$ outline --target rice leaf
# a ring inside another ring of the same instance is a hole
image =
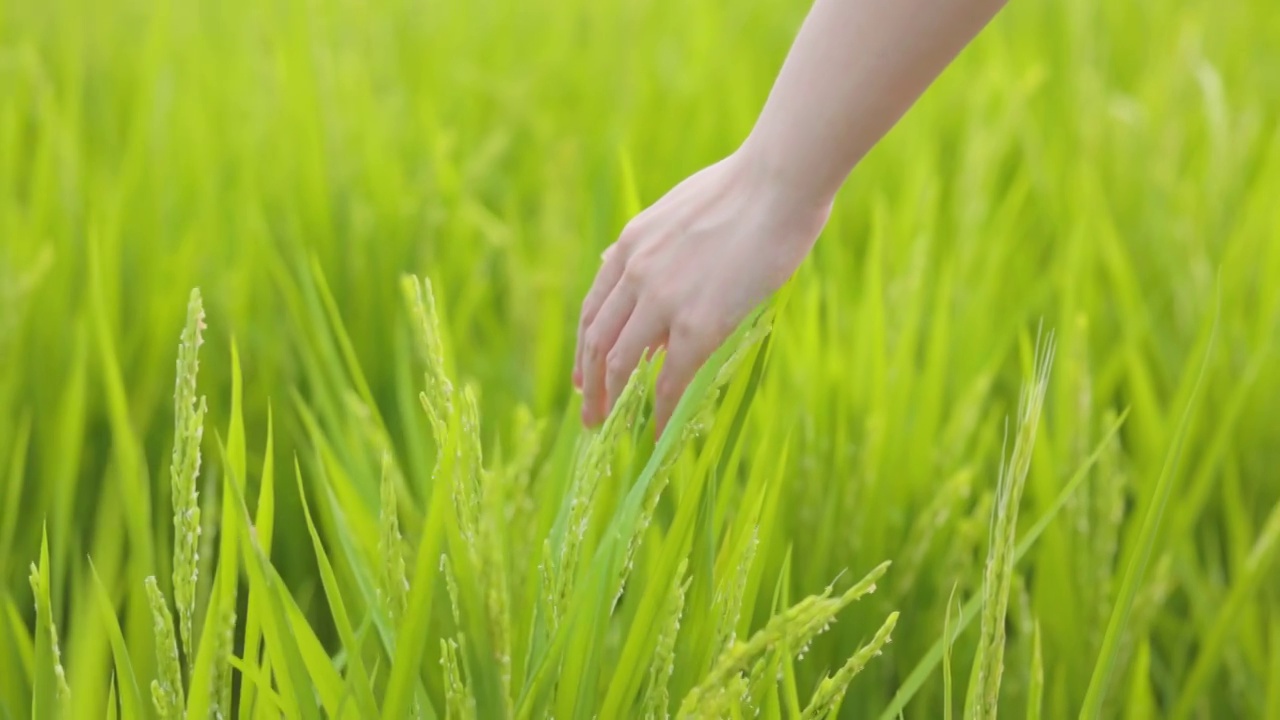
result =
[[[1215,305],[1215,311],[1208,338],[1204,345],[1194,382],[1169,445],[1164,465],[1156,485],[1151,504],[1143,520],[1135,551],[1127,568],[1109,621],[1101,650],[1092,674],[1081,711],[1081,718],[1096,718],[1100,716],[1107,687],[1112,678],[1122,633],[1126,626],[1141,581],[1153,551],[1167,502],[1172,492],[1177,475],[1188,424],[1197,407],[1200,388],[1211,359],[1217,333],[1219,305]]]
[[[109,720],[117,720],[119,711],[119,706],[116,695],[116,686],[114,674],[109,681],[109,689],[108,694],[107,709],[104,716]]]
[[[1037,620],[1034,629],[1032,643],[1032,656],[1030,672],[1030,684],[1028,692],[1028,699],[1027,720],[1040,720],[1043,708],[1044,670],[1040,624]]]
[[[8,465],[3,498],[0,502],[0,573],[7,569],[8,559],[12,557],[12,544],[16,534],[25,477],[25,468],[31,429],[31,412],[24,412],[12,444],[12,457]]]
[[[132,659],[118,621],[114,605],[91,559],[89,563],[90,573],[94,581],[94,593],[103,623],[110,641],[114,662],[113,673],[118,679],[120,707],[126,718],[153,718],[152,705],[144,701],[135,673]]]
[[[1126,708],[1126,717],[1156,717],[1156,708],[1150,685],[1151,655],[1150,642],[1144,637],[1137,644],[1137,649],[1130,672],[1130,685]]]
[[[1273,615],[1270,624],[1270,641],[1269,674],[1267,680],[1267,690],[1265,702],[1265,717],[1280,717],[1280,619]]]
[[[952,609],[954,604],[957,585],[953,583],[952,589],[948,598],[944,620],[942,667],[944,690],[943,700],[944,704],[943,711],[944,720],[951,720],[953,713],[953,699],[951,661],[951,649],[956,637],[951,631],[952,615]]]
[[[268,712],[277,717],[285,715],[285,710],[280,698],[271,686],[270,677],[263,668],[246,663],[236,656],[232,655],[229,659],[231,666],[240,672],[244,682],[241,686],[242,692],[251,686],[254,690],[256,696],[264,702],[255,703],[254,707],[258,714]],[[239,717],[257,717],[257,715],[242,715]]]
[[[32,717],[39,719],[65,717],[70,699],[70,691],[61,661],[61,657],[50,597],[50,575],[47,531],[42,531],[42,540],[39,564],[32,564],[30,570],[30,584],[35,597],[37,636],[35,643],[35,670]]]
[[[1264,578],[1274,577],[1271,569],[1280,546],[1280,501],[1272,509],[1241,570],[1240,576],[1234,580],[1225,600],[1219,606],[1208,633],[1204,635],[1193,664],[1187,675],[1170,717],[1179,720],[1190,717],[1203,697],[1205,687],[1212,679],[1230,636],[1242,620],[1246,600],[1257,591]]]
[[[374,718],[378,716],[378,709],[372,693],[372,683],[364,665],[361,655],[362,648],[356,639],[337,580],[322,543],[310,510],[300,472],[296,472],[296,476],[300,500],[318,564],[323,587],[340,637],[346,652],[350,680],[349,685],[353,690],[359,717]]]
[[[236,532],[242,542],[238,542],[249,580],[250,600],[257,599],[259,610],[264,619],[262,625],[266,647],[277,671],[275,676],[279,684],[281,700],[287,716],[319,720],[320,714],[315,693],[327,698],[341,685],[330,678],[312,676],[313,670],[329,664],[328,656],[318,659],[311,652],[305,657],[297,642],[308,636],[300,631],[306,624],[297,622],[290,610],[295,609],[291,598],[266,558],[262,548],[255,540],[251,531],[251,523],[241,490],[236,483],[227,483],[236,503],[235,521],[228,518],[224,521],[223,532]]]
[[[267,434],[256,512],[256,520],[249,530],[265,554],[270,556],[273,536],[275,508],[274,473],[274,423],[272,411],[268,407],[267,422]],[[251,666],[264,677],[269,677],[269,658],[259,659],[263,641],[261,624],[262,618],[260,607],[254,588],[249,588],[246,606],[246,628],[243,642],[244,664]],[[256,683],[242,684],[240,690],[239,717],[250,718],[261,685]],[[278,697],[275,704],[279,705]],[[229,662],[235,659],[231,656]]]
[[[223,531],[218,534],[219,546],[217,566],[214,573],[214,585],[191,676],[188,714],[194,717],[230,717],[232,713],[231,700],[232,687],[229,660],[234,651],[239,571],[236,531]],[[223,460],[225,468],[223,484],[233,483],[240,493],[244,493],[246,478],[246,442],[243,415],[243,385],[238,346],[232,338],[230,364],[232,377],[229,427]],[[223,489],[220,518],[234,517],[237,511],[233,492]]]

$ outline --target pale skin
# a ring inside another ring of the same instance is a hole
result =
[[[655,393],[655,420],[660,434],[692,377],[748,314],[789,280],[811,250],[828,219],[836,193],[865,154],[890,130],[942,71],[1003,7],[1005,0],[816,0],[800,29],[753,130],[734,153],[687,178],[630,221],[603,256],[603,262],[582,305],[572,380],[583,395],[582,421],[588,426],[599,425],[612,409],[635,368],[648,353],[666,349]]]

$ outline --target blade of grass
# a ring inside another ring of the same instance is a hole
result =
[[[63,718],[66,713],[66,704],[69,694],[61,662],[50,598],[50,576],[47,531],[43,531],[39,565],[32,564],[30,578],[35,601],[38,638],[35,643],[35,676],[32,711],[32,717],[39,720]]]
[[[195,650],[196,654],[189,680],[189,686],[185,716],[194,717],[210,717],[216,708],[214,699],[221,688],[215,687],[214,664],[218,659],[217,655],[220,649],[218,636],[221,631],[221,617],[226,608],[222,588],[227,585],[225,567],[220,559],[219,566],[214,573],[214,591],[210,593],[205,618]]]
[[[952,589],[948,599],[944,621],[942,668],[944,688],[943,700],[944,704],[943,710],[944,720],[952,720],[953,712],[953,697],[951,663],[951,649],[956,637],[951,631],[952,613],[958,583],[953,583]]]
[[[1182,687],[1171,716],[1175,720],[1182,720],[1192,715],[1198,702],[1203,701],[1205,686],[1210,682],[1219,663],[1230,633],[1239,625],[1246,600],[1256,591],[1263,578],[1272,577],[1269,571],[1280,544],[1280,502],[1271,511],[1262,532],[1255,543],[1239,577],[1235,579],[1225,601],[1220,606],[1209,631],[1202,638],[1196,659]]]
[[[0,594],[0,602],[4,609],[4,614],[0,618],[0,637],[8,640],[7,647],[0,647],[0,651],[12,652],[12,661],[6,660],[11,671],[0,674],[0,688],[4,688],[5,692],[2,697],[6,701],[17,703],[21,707],[30,707],[32,703],[30,695],[34,680],[34,649],[29,631],[10,598]]]
[[[116,685],[114,673],[109,681],[109,688],[107,704],[107,708],[105,716],[108,720],[117,720],[118,716],[119,708],[116,695]]]
[[[133,427],[128,406],[128,396],[115,345],[115,334],[107,319],[101,269],[100,230],[91,227],[89,234],[90,299],[88,303],[98,350],[97,365],[100,369],[113,442],[112,447],[115,458],[116,479],[124,496],[126,527],[130,542],[131,553],[136,553],[133,564],[135,582],[140,584],[146,574],[153,572],[156,567],[150,524],[151,512],[151,492],[144,476],[145,469],[140,442]]]
[[[1080,716],[1084,718],[1096,718],[1100,716],[1107,687],[1111,681],[1123,632],[1155,545],[1168,499],[1172,493],[1177,474],[1188,424],[1197,407],[1197,398],[1215,346],[1220,308],[1220,297],[1216,304],[1208,337],[1199,362],[1197,375],[1168,448],[1164,465],[1156,485],[1154,496],[1143,521],[1135,552],[1126,570],[1104,637],[1102,646],[1087,689]]]
[[[1280,615],[1272,613],[1270,625],[1270,663],[1269,676],[1267,682],[1267,692],[1265,717],[1272,718],[1280,717]]]
[[[361,657],[362,646],[358,643],[343,601],[337,579],[322,544],[311,513],[299,467],[295,465],[296,477],[300,499],[318,563],[322,582],[332,615],[343,645],[347,651],[350,685],[354,690],[356,709],[362,718],[376,718],[379,712],[372,691],[372,684]]]
[[[1028,696],[1027,720],[1040,720],[1043,707],[1044,675],[1041,629],[1038,620],[1034,627],[1032,643],[1031,680]]]
[[[91,559],[88,561],[95,588],[95,593],[101,613],[103,622],[108,634],[114,659],[114,673],[120,687],[119,698],[122,709],[127,718],[150,718],[154,716],[152,704],[144,700],[138,684],[131,657],[118,621],[113,603]]]
[[[419,677],[421,658],[426,651],[429,634],[430,613],[435,585],[428,581],[440,556],[445,514],[450,506],[448,483],[443,481],[453,470],[453,458],[456,442],[456,433],[450,433],[449,439],[439,453],[441,465],[434,484],[426,522],[417,550],[417,558],[405,618],[397,634],[393,662],[383,703],[383,719],[398,720],[408,716]],[[435,714],[428,703],[423,711],[433,718]]]
[[[235,496],[237,510],[234,523],[230,518],[224,519],[223,532],[234,532],[247,542],[239,542],[249,579],[250,599],[257,598],[264,618],[263,628],[267,649],[278,671],[276,675],[287,717],[321,720],[313,690],[328,690],[318,682],[313,686],[308,666],[297,644],[296,631],[282,597],[289,596],[287,591],[270,567],[261,547],[253,538],[249,516],[241,491],[234,482],[226,484]],[[256,595],[253,588],[257,588],[261,591]]]
[[[268,406],[267,421],[267,436],[257,504],[257,517],[252,530],[265,554],[270,557],[272,546],[275,510],[274,473],[274,424],[272,411]],[[263,640],[261,624],[262,619],[254,588],[249,588],[246,606],[246,629],[243,643],[245,663],[252,666],[264,677],[269,677],[269,658],[264,658],[259,666],[259,658]],[[242,684],[239,707],[239,717],[250,718],[260,684],[255,683],[246,686]],[[275,702],[279,705],[278,697]]]
[[[25,468],[31,429],[31,416],[29,412],[23,412],[12,446],[12,457],[8,465],[8,475],[5,483],[3,503],[0,512],[0,577],[7,577],[8,564],[12,556],[12,543],[16,533],[26,472]]]
[[[242,692],[246,687],[250,686],[255,690],[255,694],[267,702],[278,716],[287,716],[280,697],[274,692],[268,675],[259,667],[253,664],[245,662],[237,656],[231,655],[229,659],[229,664],[240,672],[243,679],[247,681],[248,685],[242,685]],[[238,717],[250,718],[255,716],[242,714]]]
[[[794,662],[794,649],[788,640],[784,639],[780,653],[782,668],[782,693],[787,711],[787,717],[793,720],[801,718],[803,710],[800,702]],[[774,591],[770,612],[771,617],[790,605],[790,593],[792,554],[792,548],[788,546]]]
[[[1138,718],[1154,717],[1157,715],[1150,690],[1150,665],[1151,657],[1150,642],[1145,638],[1138,643],[1133,666],[1125,717]]]
[[[235,495],[224,487],[232,484],[241,495],[245,492],[246,442],[242,409],[243,401],[243,383],[237,344],[233,336],[231,343],[231,405],[227,440],[223,457],[224,468],[221,517],[223,526],[219,534],[219,549],[210,598],[189,683],[188,712],[191,717],[225,716],[231,714],[230,699],[231,679],[227,659],[234,651],[235,615],[239,573],[237,543],[237,532],[227,530],[227,519],[236,516]]]

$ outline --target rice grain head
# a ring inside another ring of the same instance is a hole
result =
[[[675,667],[675,646],[678,638],[685,600],[691,579],[686,577],[688,562],[686,557],[681,562],[674,577],[664,605],[661,628],[650,666],[648,682],[644,694],[644,715],[648,720],[667,719],[669,715],[669,682]]]
[[[158,676],[151,684],[152,699],[161,720],[178,720],[185,715],[185,700],[178,651],[178,643],[175,635],[173,619],[166,601],[154,577],[150,575],[145,582],[152,615],[158,663]]]
[[[728,706],[725,695],[737,692],[740,687],[736,678],[741,678],[741,673],[765,654],[774,651],[785,640],[789,648],[801,648],[798,654],[803,655],[812,639],[831,623],[842,609],[851,603],[875,591],[877,582],[887,571],[890,564],[887,560],[875,568],[862,579],[838,597],[830,597],[834,587],[828,586],[822,594],[807,597],[772,618],[765,626],[745,641],[734,641],[722,652],[710,671],[686,696],[681,705],[678,717],[684,718],[716,716],[716,712]],[[746,691],[746,681],[742,678],[741,690]]]
[[[891,641],[891,634],[896,625],[899,614],[893,611],[888,617],[872,639],[849,658],[843,666],[833,675],[824,678],[818,686],[809,704],[805,709],[802,716],[803,720],[818,720],[837,708],[853,678],[864,669],[870,660],[881,654],[883,647]]]
[[[972,687],[972,715],[979,720],[994,720],[997,714],[1005,645],[1005,625],[1012,582],[1018,511],[1030,464],[1054,353],[1053,337],[1051,332],[1047,337],[1037,336],[1034,360],[1034,377],[1021,393],[1014,445],[1006,463],[1001,466],[991,520],[990,543],[984,577],[984,601],[979,645],[975,662],[975,683]]]
[[[197,379],[199,367],[199,349],[203,342],[202,334],[205,328],[205,316],[200,292],[198,287],[191,292],[186,321],[179,346],[175,395],[175,422],[170,473],[174,523],[173,593],[178,613],[180,637],[189,668],[194,661],[193,622],[199,577],[199,551],[201,530],[198,482],[201,460],[201,445],[207,400],[202,396],[197,399]]]

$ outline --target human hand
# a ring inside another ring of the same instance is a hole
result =
[[[578,328],[573,381],[583,394],[582,421],[595,427],[607,417],[643,356],[664,347],[667,353],[657,381],[655,404],[656,429],[660,435],[692,377],[752,310],[783,285],[803,262],[830,215],[830,198],[814,201],[796,196],[770,177],[761,164],[742,150],[688,178],[627,224],[619,239],[605,251],[602,265],[583,304]]]

